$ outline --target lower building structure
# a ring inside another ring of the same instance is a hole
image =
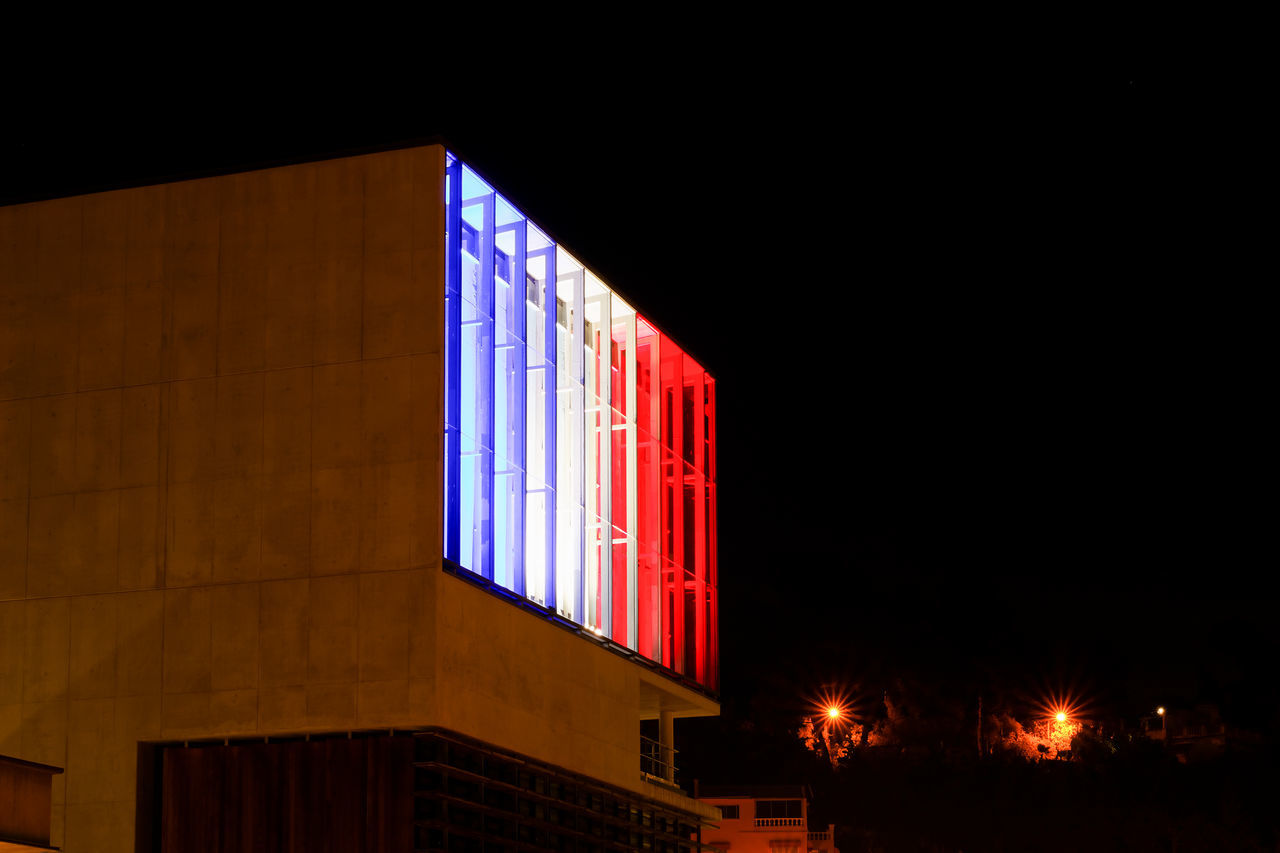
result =
[[[0,207],[0,754],[52,767],[50,843],[70,852],[238,850],[693,850],[699,824],[719,814],[677,787],[670,755],[676,719],[718,714],[714,474],[714,383],[701,367],[442,144]],[[658,720],[657,752],[641,750],[640,724]]]
[[[811,794],[805,786],[707,787],[699,791],[700,801],[718,808],[721,817],[715,826],[703,829],[702,838],[706,847],[728,853],[839,853],[835,843],[835,827],[832,823],[815,830],[810,828],[809,813]]]

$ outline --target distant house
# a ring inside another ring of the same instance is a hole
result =
[[[1256,741],[1257,735],[1228,726],[1222,717],[1218,706],[1211,704],[1199,704],[1191,708],[1175,708],[1161,709],[1163,713],[1152,714],[1141,718],[1140,725],[1143,735],[1149,739],[1163,743],[1182,761],[1222,754],[1229,746]]]
[[[804,786],[768,786],[751,788],[704,787],[699,794],[699,801],[719,808],[722,818],[718,825],[703,828],[703,846],[734,853],[839,853],[834,841],[835,825],[830,824],[816,831],[811,830],[809,822],[809,801],[812,793]]]

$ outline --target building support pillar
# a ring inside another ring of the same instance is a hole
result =
[[[675,780],[674,767],[674,712],[665,709],[659,711],[659,741],[661,753],[662,769],[662,776],[664,780],[673,784]]]

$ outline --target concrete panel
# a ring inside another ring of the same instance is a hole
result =
[[[172,185],[157,185],[130,190],[126,193],[128,208],[126,255],[126,279],[128,283],[157,282],[163,278],[166,235],[168,200]]]
[[[325,683],[306,685],[306,726],[310,728],[341,728],[355,725],[357,721],[357,692],[355,683]]]
[[[210,732],[220,734],[246,734],[257,730],[258,693],[256,689],[214,691],[209,697]]]
[[[273,255],[273,266],[268,272],[264,305],[264,350],[265,364],[268,369],[299,366],[311,363],[314,345],[316,309],[314,295],[317,284],[318,268],[314,262],[284,267],[276,267]]]
[[[20,747],[16,756],[25,760],[65,767],[66,752],[68,703],[66,698],[53,701],[24,703]],[[63,787],[55,781],[55,802],[59,802],[59,795],[65,793]]]
[[[151,589],[160,585],[160,566],[164,558],[164,539],[161,534],[163,527],[161,490],[156,485],[136,488],[122,489],[119,493],[119,513],[117,589]]]
[[[219,479],[215,485],[213,577],[214,581],[241,581],[258,579],[260,566],[262,517],[261,477],[242,476],[231,479]]]
[[[364,252],[363,240],[365,167],[363,161],[357,158],[344,158],[314,164],[316,188],[316,222],[315,241],[317,261],[346,256],[358,256]]]
[[[215,510],[215,483],[206,481],[174,484],[168,491],[167,524],[165,567],[165,585],[172,587],[208,583],[213,579],[214,529],[210,522]]]
[[[164,235],[163,269],[165,279],[172,281],[215,276],[218,268],[221,239],[220,230],[220,190],[217,178],[170,184],[166,201],[166,229]]]
[[[129,777],[131,783],[136,769],[136,748],[139,741],[158,738],[162,730],[162,702],[158,696],[129,696],[115,699],[115,731],[114,736],[128,753]],[[132,783],[125,796],[132,801]]]
[[[82,211],[83,199],[78,197],[41,201],[34,205],[38,232],[38,275],[43,286],[58,292],[73,292],[79,288],[80,279],[83,215]]]
[[[260,683],[263,687],[302,683],[306,682],[309,626],[309,582],[305,580],[265,581],[261,586],[260,653]]]
[[[419,517],[417,504],[419,496],[417,477],[419,466],[413,462],[400,463],[374,466],[369,472],[372,476],[372,503],[374,514],[371,535],[366,531],[361,567],[364,571],[405,569],[412,567],[411,556],[415,522]]]
[[[259,692],[259,728],[263,733],[301,731],[307,726],[307,696],[309,688],[301,684],[279,687],[262,687]]]
[[[27,400],[0,401],[0,500],[26,499],[28,495],[31,448],[31,403]]]
[[[216,471],[216,437],[217,383],[214,379],[173,382],[169,387],[169,446],[168,455],[170,484],[213,479]]]
[[[362,552],[361,539],[366,528],[365,516],[373,511],[366,497],[365,478],[362,469],[354,467],[315,470],[312,477],[311,529],[311,572],[316,575],[349,573],[359,569]]]
[[[173,310],[172,322],[173,326],[171,375],[173,379],[187,379],[213,376],[217,371],[219,287],[217,273],[180,277],[173,280],[172,292]]]
[[[81,199],[72,197],[34,204],[38,234],[37,270],[39,294],[28,317],[28,351],[31,357],[26,366],[28,394],[63,394],[75,389],[77,353],[67,343],[76,339],[76,306],[81,276],[81,238],[82,228]]]
[[[39,703],[66,698],[68,687],[69,631],[70,606],[68,598],[26,600],[25,616],[26,620],[23,669],[23,703]]]
[[[130,279],[125,290],[125,324],[123,366],[124,384],[137,385],[167,380],[168,376],[168,334],[170,326],[170,305],[169,290],[163,282],[155,280],[140,280]]]
[[[364,246],[366,255],[411,249],[413,217],[414,155],[409,150],[387,152],[363,158],[362,163],[365,173]]]
[[[163,461],[162,450],[166,449],[161,442],[161,406],[163,386],[148,385],[122,389],[120,400],[120,422],[119,483],[120,487],[153,486],[159,484]]]
[[[211,612],[212,634],[212,686],[215,691],[233,690],[256,687],[258,683],[259,624],[260,620],[259,585],[252,583],[219,586],[212,588]]]
[[[160,589],[119,594],[117,598],[116,681],[116,697],[143,697],[147,703],[158,703],[157,695],[161,692],[163,683],[163,651],[165,644],[164,622],[165,616],[165,592]]]
[[[0,601],[25,597],[26,592],[28,514],[29,507],[27,499],[0,500]]]
[[[421,717],[415,718],[409,700],[409,679],[397,679],[399,680],[364,682],[359,683],[359,718],[361,725],[377,726],[399,724],[409,724],[414,721],[421,721]]]
[[[115,700],[110,698],[73,700],[68,705],[68,732],[66,774],[66,803],[107,802],[121,798],[120,782],[121,768],[120,745],[115,736]]]
[[[162,738],[172,738],[198,737],[207,735],[215,724],[211,714],[211,696],[209,692],[196,692],[192,693],[165,693],[161,701],[162,709]]]
[[[432,281],[443,282],[444,206],[444,149],[440,147],[425,147],[407,152],[412,160],[413,222],[412,247],[415,251],[434,252],[440,259],[439,273]]]
[[[76,487],[78,491],[95,491],[118,488],[119,479],[121,436],[121,391],[113,390],[83,392],[75,395],[75,449]]]
[[[361,682],[408,679],[410,615],[416,609],[414,597],[415,579],[411,573],[402,572],[362,575],[359,580],[359,678]]]
[[[212,676],[211,631],[211,590],[207,588],[169,589],[164,592],[163,688],[166,693],[208,692],[211,688]]]
[[[75,496],[72,538],[73,551],[67,590],[70,594],[80,594],[108,592],[116,589],[118,569],[119,491],[113,490],[100,492],[84,492]]]
[[[319,366],[313,370],[313,426],[312,449],[314,467],[320,469],[360,465],[367,458],[362,433],[362,368],[359,362]]]
[[[412,364],[409,358],[386,358],[363,361],[361,376],[361,427],[363,431],[362,441],[368,461],[377,464],[401,462],[415,458],[416,438],[412,431],[414,420],[406,415],[411,412],[410,403],[414,398],[416,389],[412,385]]]
[[[65,845],[66,852],[91,851],[95,853],[131,853],[134,849],[134,830],[135,808],[132,802],[118,802],[67,803],[65,807],[66,825],[64,840],[54,839],[55,843]]]
[[[81,284],[83,292],[98,292],[117,291],[123,296],[123,289],[126,282],[126,265],[128,238],[130,193],[125,190],[84,196],[82,203],[82,258]]]
[[[219,272],[218,346],[217,371],[221,375],[262,370],[265,364],[265,312],[263,295],[267,286],[266,266],[242,267],[224,265]]]
[[[22,704],[6,704],[0,703],[0,754],[15,756],[21,749]]]
[[[269,200],[268,176],[261,172],[227,176],[217,181],[220,195],[220,268],[238,271],[249,269],[265,270],[267,263],[267,220]]]
[[[20,704],[23,700],[23,673],[25,656],[26,603],[22,601],[0,601],[0,706]]]
[[[358,677],[358,640],[359,592],[358,577],[351,575],[313,578],[310,583],[310,612],[308,642],[308,679],[309,683],[328,682],[341,682],[354,683]]]
[[[29,503],[26,586],[28,595],[37,596],[62,595],[68,593],[76,561],[74,534],[77,527],[75,511],[76,496],[71,493],[48,497],[34,498]]]
[[[118,597],[114,595],[76,596],[70,600],[70,626],[69,695],[74,700],[110,697],[115,695],[117,682],[116,667],[117,611]]]
[[[75,470],[76,398],[73,394],[38,399],[30,401],[30,493],[33,498],[73,492],[76,485]]]
[[[413,320],[414,325],[412,332],[414,339],[423,341],[419,351],[440,352],[443,345],[444,303],[443,292],[444,270],[444,256],[442,243],[438,248],[414,249],[411,261],[414,286],[424,294],[421,310]]]
[[[252,477],[261,473],[263,437],[263,375],[256,373],[220,377],[217,381],[215,439],[217,463],[216,474],[219,478]]]
[[[311,479],[309,470],[294,473],[270,474],[263,477],[262,494],[263,507],[260,576],[263,580],[305,576],[310,572],[311,556]]]
[[[363,266],[362,255],[356,254],[339,255],[319,261],[316,268],[313,360],[315,364],[345,362],[361,357]]]
[[[312,370],[308,368],[267,372],[264,376],[262,440],[263,444],[263,470],[271,474],[310,471],[312,460]]]
[[[87,283],[77,299],[77,388],[83,390],[120,386],[123,381],[124,337],[125,325],[125,288],[122,282],[99,290]]]
[[[315,253],[316,221],[317,166],[310,164],[303,164],[289,168],[275,169],[265,172],[267,203],[267,244],[269,252],[269,262],[273,268],[289,268],[313,262]]]
[[[421,681],[433,679],[436,671],[435,660],[437,650],[435,610],[434,606],[435,594],[434,584],[438,579],[437,570],[417,570],[409,572],[410,584],[409,678]]]
[[[421,337],[422,325],[419,321],[425,309],[426,293],[413,283],[411,250],[403,250],[365,254],[363,268],[363,296],[362,309],[363,357],[374,358],[407,354],[426,350],[429,344]]]

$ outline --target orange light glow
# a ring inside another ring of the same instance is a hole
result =
[[[1067,721],[1067,715],[1064,711],[1060,711],[1055,715],[1055,719],[1060,723]]]
[[[1165,713],[1165,708],[1162,706],[1157,708],[1157,714],[1163,716]]]
[[[840,707],[832,705],[827,708],[827,717],[832,720],[839,719],[842,715],[842,711]]]

